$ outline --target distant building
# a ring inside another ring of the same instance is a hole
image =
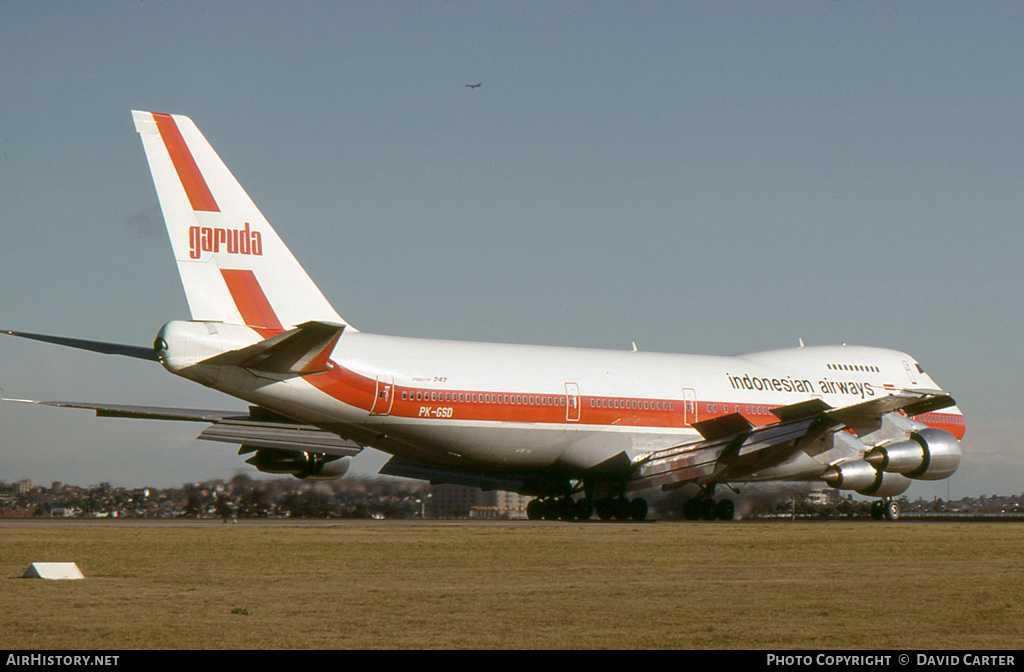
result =
[[[445,519],[460,518],[468,518],[471,507],[485,505],[484,493],[478,488],[449,484],[431,485],[429,498],[426,507],[426,517],[431,518]]]
[[[838,489],[821,488],[807,492],[807,501],[812,504],[823,505],[825,506],[839,503],[842,498]]]
[[[493,503],[477,506],[470,509],[470,518],[507,519],[526,519],[526,505],[534,498],[515,493],[504,491],[494,491],[484,493],[486,499],[491,499]]]
[[[428,518],[447,519],[470,518],[517,519],[526,517],[525,511],[526,505],[532,498],[505,491],[483,491],[478,488],[448,484],[431,485],[425,513]]]

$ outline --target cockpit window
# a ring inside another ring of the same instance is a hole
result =
[[[924,374],[924,372],[920,364],[919,363],[915,363],[916,367],[919,372],[920,373]]]

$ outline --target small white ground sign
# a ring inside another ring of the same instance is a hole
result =
[[[84,577],[82,573],[74,562],[39,562],[32,563],[23,576],[23,578],[64,579],[83,579]]]

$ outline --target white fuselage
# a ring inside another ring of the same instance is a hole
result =
[[[209,324],[172,322],[160,333],[172,344],[164,363],[171,371],[251,402],[396,455],[440,466],[489,470],[564,468],[586,470],[624,451],[630,457],[700,439],[693,423],[739,412],[755,426],[778,421],[770,410],[816,397],[837,408],[904,390],[937,390],[937,386],[906,353],[885,349],[848,346],[808,347],[723,357],[431,340],[345,332],[331,355],[332,371],[303,377],[253,372],[236,367],[208,367],[199,362],[217,352],[235,348],[263,337],[246,327],[213,326],[212,331],[236,330],[209,347],[195,347],[196,335],[186,356],[179,330],[210,332]],[[964,427],[961,412],[954,407],[924,420],[962,437]],[[252,334],[240,340],[237,329]]]

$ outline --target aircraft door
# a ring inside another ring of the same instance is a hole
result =
[[[697,397],[694,389],[690,388],[683,388],[683,394],[684,424],[691,425],[698,421],[697,401]]]
[[[394,388],[393,381],[393,376],[387,375],[378,375],[373,406],[370,411],[371,415],[388,415],[393,405]]]
[[[566,395],[566,420],[570,422],[577,422],[580,418],[580,397],[578,384],[569,382],[565,383]]]

